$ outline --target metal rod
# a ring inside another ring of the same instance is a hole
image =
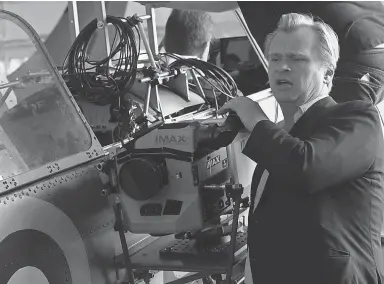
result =
[[[194,70],[192,68],[190,71],[192,75],[194,81],[197,87],[199,93],[205,100],[206,98],[206,96],[198,79]]]
[[[143,16],[138,16],[139,19],[143,20],[147,20],[151,18],[151,16],[149,15],[141,15]]]
[[[149,109],[150,100],[151,94],[151,90],[152,88],[151,83],[148,83],[147,88],[147,92],[145,97],[144,114],[146,116],[148,115]]]
[[[226,275],[226,282],[227,284],[231,284],[232,282],[232,273],[235,256],[236,244],[236,240],[240,210],[241,196],[243,192],[243,186],[240,184],[233,184],[231,190],[231,197],[233,201],[233,217],[232,226],[229,254],[230,255],[229,259],[228,268]]]
[[[1,97],[0,102],[0,106],[1,108],[9,96],[12,91],[12,88],[8,88],[2,97]]]
[[[234,204],[234,209],[232,225],[231,237],[230,250],[230,254],[229,267],[227,273],[227,277],[226,282],[227,284],[231,284],[232,280],[231,281],[232,276],[232,272],[234,260],[235,256],[234,257],[236,246],[236,240],[238,224],[239,216],[240,204],[241,198],[241,194],[235,194],[233,195],[237,198],[233,198]]]
[[[245,276],[244,276],[239,279],[235,281],[235,284],[239,284],[244,283],[245,279]]]
[[[156,27],[156,19],[155,10],[150,2],[149,3],[145,5],[146,13],[148,15],[150,15],[150,17],[147,21],[147,25],[149,40],[149,45],[153,54],[156,59],[159,52],[158,49],[157,30]]]
[[[238,9],[234,11],[234,12],[236,16],[243,28],[249,40],[257,55],[259,59],[263,65],[266,71],[268,71],[268,63],[262,51],[257,42],[252,35],[251,31],[249,29],[243,16],[239,10],[240,9]]]
[[[156,72],[155,77],[157,79],[163,79],[168,78],[175,77],[175,74],[171,73],[167,71],[163,71],[165,72]],[[145,77],[141,79],[139,79],[140,84],[141,83],[146,83],[151,81],[153,79],[150,77]]]
[[[218,117],[217,111],[219,110],[219,108],[216,94],[214,89],[212,89],[213,94],[215,102],[216,114],[215,115],[217,119]]]
[[[16,86],[22,83],[19,81],[14,81],[12,82],[11,82],[0,85],[0,89],[8,88],[11,87]]]
[[[122,216],[122,205],[118,197],[115,198],[115,203],[114,207],[116,222],[117,231],[118,231],[122,247],[125,266],[126,267],[128,276],[129,284],[135,284],[134,277],[132,271],[132,264],[130,259],[128,247],[127,242],[125,236],[123,221]]]
[[[103,23],[103,25],[101,28],[103,29],[102,33],[103,43],[105,49],[104,51],[106,55],[105,57],[111,56],[110,55],[110,48],[111,50],[110,44],[108,28],[107,23],[107,17],[106,10],[105,1],[100,1],[100,6],[97,7],[101,10],[99,11],[98,12],[99,15],[98,20],[98,26],[99,28],[99,23]],[[109,61],[108,60],[107,71],[110,65],[111,67],[111,57]]]
[[[165,119],[162,107],[161,101],[159,95],[158,87],[159,86],[155,85],[155,92],[157,100],[158,107],[162,117],[162,120],[165,121]]]
[[[77,1],[75,0],[71,1],[68,1],[68,3],[69,15],[68,13],[70,24],[70,30],[71,42],[74,42],[80,32],[79,20],[78,13]]]
[[[147,54],[152,67],[156,70],[157,68],[153,55],[153,54],[150,47],[147,36],[146,35],[142,24],[139,20],[138,24],[138,28],[139,28],[140,35],[143,41]],[[137,17],[136,13],[135,16]]]

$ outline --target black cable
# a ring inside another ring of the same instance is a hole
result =
[[[107,16],[106,23],[115,27],[115,33],[110,52],[107,57],[99,60],[90,60],[88,52],[88,47],[94,34],[98,29],[97,24],[98,22],[96,18],[83,28],[71,47],[64,61],[63,72],[63,76],[66,80],[69,88],[76,96],[99,105],[111,104],[123,98],[124,96],[132,86],[136,78],[137,69],[137,65],[140,49],[140,35],[137,26],[137,20],[133,17],[127,18]],[[115,63],[113,67],[109,65],[111,62]]]
[[[202,79],[208,83],[213,89],[226,96],[230,98],[236,97],[238,91],[237,86],[235,82],[231,76],[225,71],[217,66],[211,63],[201,60],[194,58],[183,58],[175,54],[165,53],[161,55],[164,55],[172,58],[176,60],[170,64],[169,67],[170,69],[175,68],[179,68],[185,66],[190,68],[200,75]]]

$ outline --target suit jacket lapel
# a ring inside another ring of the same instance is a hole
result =
[[[337,104],[331,97],[327,97],[317,102],[308,109],[299,119],[294,125],[289,133],[291,135],[299,138],[304,139],[309,136],[318,122],[321,121],[322,117],[326,112],[328,108],[333,106]],[[265,168],[258,164],[255,170],[252,181],[251,190],[251,203],[250,210],[249,214],[253,214],[254,210],[254,202],[256,195],[256,190],[260,181]],[[267,187],[268,181],[265,186]],[[259,204],[262,200],[261,197]]]
[[[327,97],[317,102],[308,109],[299,119],[293,126],[290,132],[289,132],[292,136],[301,138],[302,137],[306,137],[308,133],[312,132],[314,127],[326,112],[328,108],[333,106],[337,104],[331,97]]]

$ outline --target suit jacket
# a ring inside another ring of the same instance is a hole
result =
[[[384,280],[384,264],[381,249],[380,234],[383,221],[384,197],[384,170],[383,163],[384,145],[379,115],[372,104],[361,101],[354,101],[338,104],[332,98],[328,97],[315,103],[295,124],[289,133],[269,121],[261,121],[255,127],[244,149],[243,153],[257,163],[252,183],[251,201],[254,201],[257,186],[264,169],[268,169],[269,175],[264,192],[255,211],[252,203],[249,216],[248,238],[249,254],[253,280],[255,284],[368,284],[379,283],[380,278]]]

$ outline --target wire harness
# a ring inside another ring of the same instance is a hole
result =
[[[238,91],[237,86],[235,82],[231,76],[225,71],[217,66],[211,63],[195,58],[183,58],[178,55],[169,53],[164,53],[160,55],[163,55],[175,59],[168,67],[170,69],[178,69],[184,66],[190,68],[198,74],[200,78],[208,84],[214,91],[224,95],[228,98],[233,98],[238,96]]]
[[[133,16],[128,18],[116,17],[108,15],[106,18],[106,24],[113,26],[115,31],[110,51],[107,57],[100,60],[91,60],[88,51],[89,46],[92,42],[92,38],[99,27],[97,18],[90,22],[87,26],[83,28],[71,47],[64,61],[63,68],[63,76],[74,95],[98,105],[116,104],[127,92],[132,86],[136,78],[138,60],[140,49],[140,34],[137,27],[137,18]]]

